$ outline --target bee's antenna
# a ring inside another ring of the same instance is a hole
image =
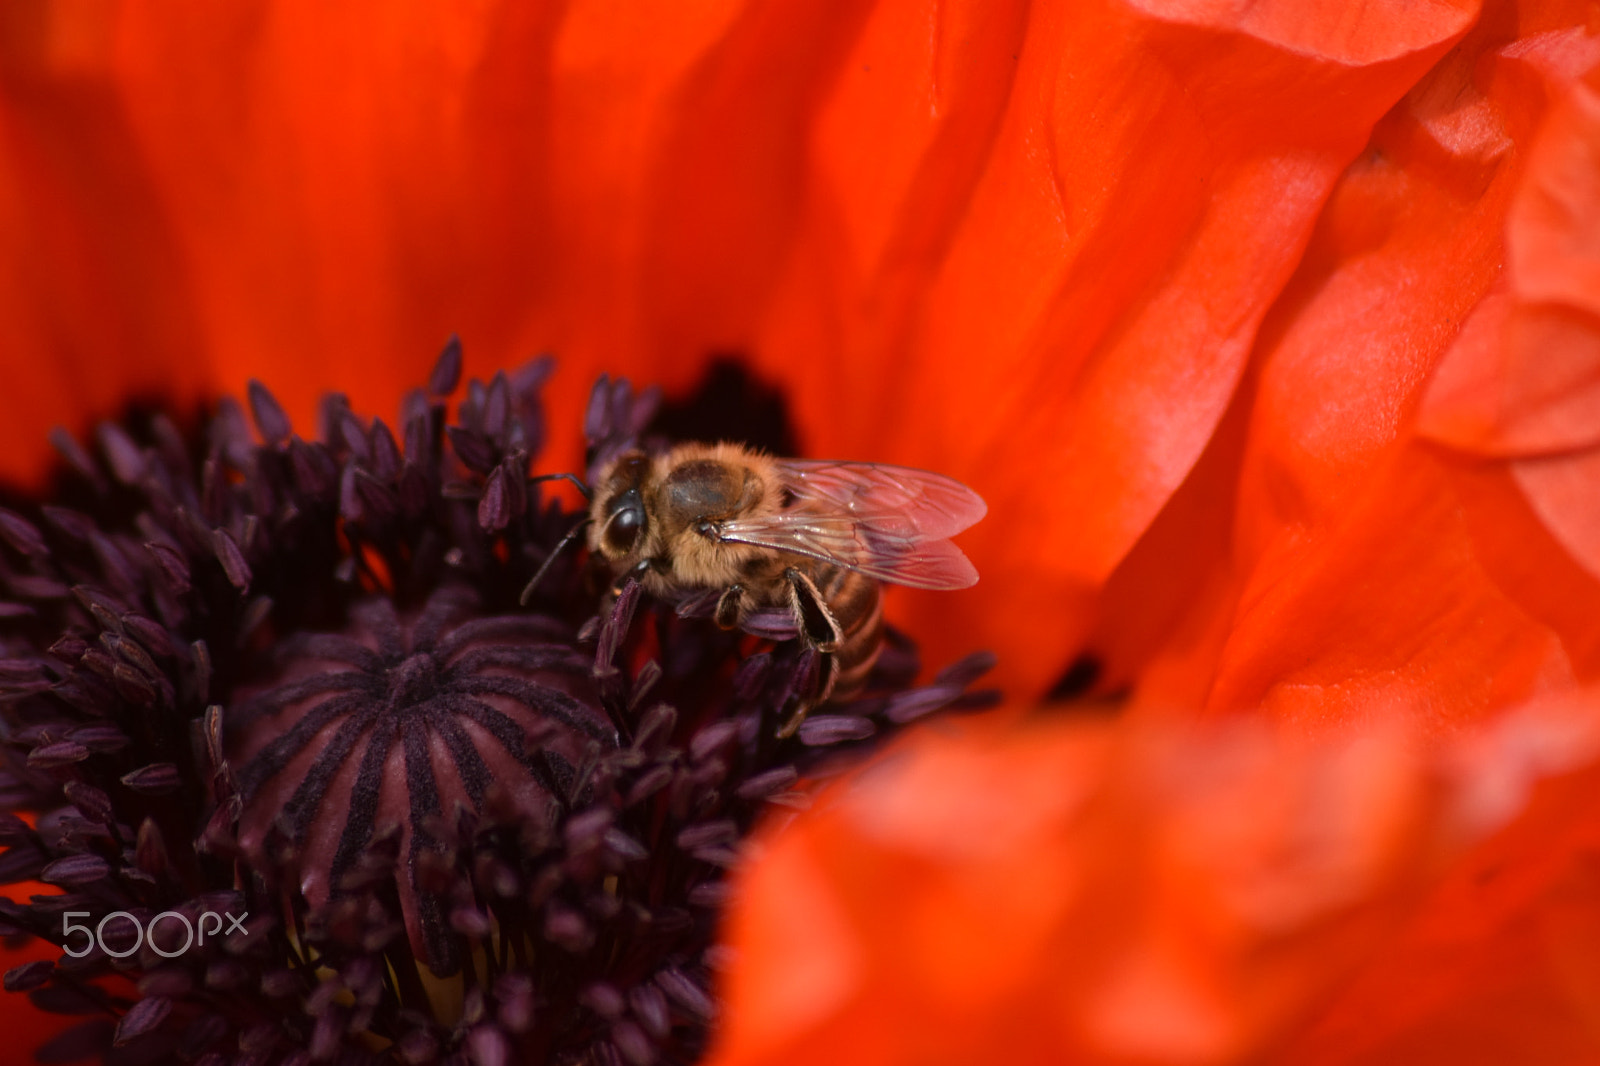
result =
[[[565,479],[574,485],[586,500],[591,500],[593,494],[589,486],[572,473],[557,473],[535,476],[528,479],[529,483],[534,483],[554,480]]]
[[[557,557],[578,535],[592,520],[586,517],[572,527],[555,546],[525,587],[520,595],[519,602],[522,606],[526,606],[531,596],[546,574]],[[551,475],[551,477],[571,477],[571,475]]]

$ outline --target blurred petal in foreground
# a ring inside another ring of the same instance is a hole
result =
[[[1563,1061],[1600,1048],[1588,1021],[1600,975],[1584,955],[1600,917],[1588,856],[1600,840],[1587,798],[1600,786],[1600,695],[1514,714],[1462,743],[1431,750],[1394,731],[1297,740],[1239,723],[1199,730],[1101,722],[1039,725],[1009,733],[979,726],[920,736],[865,774],[824,794],[818,811],[771,835],[762,859],[746,869],[729,931],[735,952],[719,1066],[786,1063],[1313,1062],[1382,1061],[1496,1063],[1533,1051],[1537,1061]]]

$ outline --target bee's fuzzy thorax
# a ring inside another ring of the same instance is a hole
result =
[[[713,541],[696,530],[698,519],[724,520],[774,511],[782,506],[783,491],[772,457],[733,443],[721,442],[715,444],[687,443],[655,458],[655,482],[657,497],[652,511],[664,519],[652,533],[654,554],[672,559],[672,580],[658,579],[658,584],[709,588],[731,584],[746,579],[751,562],[770,556],[771,552],[741,544]],[[738,503],[726,511],[689,515],[669,506],[666,497],[671,473],[695,463],[713,464],[739,483]]]

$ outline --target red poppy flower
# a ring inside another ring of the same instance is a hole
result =
[[[1593,694],[1571,694],[1595,674],[1595,592],[1586,479],[1594,436],[1586,424],[1593,242],[1595,37],[1553,11],[1486,11],[1473,31],[1375,126],[1368,150],[1339,179],[1293,277],[1262,324],[1243,388],[1200,464],[1108,584],[1107,646],[1137,689],[1133,722],[923,742],[780,834],[749,872],[730,936],[737,951],[722,1062],[810,1061],[867,1048],[873,1061],[1582,1061],[1594,1055],[1587,854],[1592,847]],[[1172,709],[1275,719],[1296,729],[1269,735],[1239,725],[1197,733],[1169,724]],[[1200,571],[1180,588],[1191,601],[1165,618],[1148,610],[1172,595],[1158,578],[1177,563]]]
[[[970,482],[999,514],[966,541],[986,580],[980,591],[943,600],[971,621],[961,635],[918,624],[930,603],[907,596],[904,617],[937,658],[1004,643],[1003,680],[1023,695],[1044,692],[1089,634],[1095,594],[1195,464],[1236,390],[1255,329],[1292,271],[1333,183],[1380,117],[1473,22],[1470,7],[1441,6],[1427,18],[1376,8],[1356,23],[1326,27],[1202,7],[1177,16],[1118,3],[1074,11],[986,5],[931,14],[889,3],[871,13],[799,3],[613,19],[608,9],[397,16],[383,28],[310,5],[194,12],[180,20],[115,6],[18,18],[7,98],[7,227],[17,249],[5,315],[27,360],[7,400],[10,476],[38,476],[44,430],[87,409],[103,416],[131,392],[241,391],[249,377],[268,381],[301,425],[324,390],[345,391],[360,410],[393,411],[403,383],[421,379],[438,339],[459,331],[477,357],[511,363],[544,348],[559,353],[553,439],[571,442],[584,389],[601,369],[686,388],[710,351],[743,351],[790,395],[808,452],[929,466]]]
[[[999,683],[1020,706],[1040,698],[1075,660],[1100,662],[1100,692],[1134,692],[1126,724],[970,728],[959,751],[937,740],[773,840],[731,928],[744,962],[729,990],[725,1060],[1089,1057],[1211,1062],[1271,1053],[1374,1058],[1439,1047],[1466,1012],[1510,1043],[1448,1045],[1481,1055],[1542,1030],[1549,1060],[1584,1047],[1582,952],[1533,952],[1528,926],[1584,930],[1572,869],[1585,845],[1572,785],[1591,774],[1588,750],[1535,758],[1586,729],[1599,653],[1600,549],[1592,512],[1593,258],[1597,49],[1585,4],[1372,4],[1353,10],[1109,1],[1084,5],[730,4],[618,11],[587,4],[368,15],[297,4],[159,14],[131,5],[17,9],[0,28],[0,318],[10,329],[0,474],[40,487],[47,428],[108,416],[136,396],[182,405],[266,380],[303,428],[329,389],[361,411],[392,411],[451,331],[465,336],[475,370],[553,349],[562,363],[550,389],[555,462],[575,463],[583,391],[601,370],[684,391],[714,352],[736,352],[788,395],[806,452],[920,465],[961,477],[989,500],[991,517],[962,540],[985,580],[971,593],[901,595],[890,611],[939,663],[978,645],[1000,651]],[[1526,780],[1571,771],[1488,815],[1474,773]],[[1492,865],[1518,871],[1481,926],[1474,880]],[[1276,721],[1294,740],[1234,722],[1195,733],[1168,720],[1195,714]],[[1440,969],[1476,943],[1499,969]],[[1397,973],[1438,991],[1398,996]]]

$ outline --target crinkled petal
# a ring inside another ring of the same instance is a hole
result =
[[[1264,325],[1252,369],[1248,424],[1225,551],[1209,564],[1213,575],[1141,682],[1147,699],[1219,712],[1264,711],[1321,727],[1359,714],[1416,715],[1425,728],[1446,732],[1593,671],[1593,624],[1572,612],[1555,619],[1539,592],[1572,569],[1563,551],[1534,555],[1524,568],[1539,574],[1532,582],[1509,580],[1502,559],[1487,559],[1502,527],[1523,517],[1526,507],[1497,514],[1455,459],[1416,437],[1415,420],[1435,368],[1475,335],[1474,315],[1493,315],[1502,268],[1504,214],[1527,180],[1514,143],[1537,127],[1562,72],[1584,67],[1600,46],[1579,27],[1547,27],[1522,40],[1508,40],[1504,19],[1489,19],[1379,124],[1367,153],[1346,172],[1331,198],[1298,271]],[[1593,604],[1592,588],[1581,582],[1567,593]],[[1137,551],[1129,567],[1161,562]]]
[[[1573,29],[1553,46],[1523,48],[1519,58],[1539,73],[1553,102],[1528,154],[1527,174],[1508,212],[1506,281],[1473,311],[1430,385],[1418,424],[1425,436],[1470,454],[1508,460],[1516,481],[1551,533],[1590,574],[1600,577],[1600,523],[1596,522],[1593,488],[1600,448],[1600,42]]]
[[[1585,78],[1551,88],[1559,96],[1530,151],[1526,176],[1507,214],[1507,283],[1473,310],[1430,385],[1420,422],[1421,431],[1433,439],[1479,455],[1530,456],[1592,448],[1600,443],[1600,89],[1600,67]],[[1575,53],[1567,63],[1600,59],[1600,44],[1575,32],[1563,51]]]
[[[1362,30],[1293,5],[1092,5],[1029,7],[1012,44],[1005,15],[970,33],[960,8],[894,3],[875,12],[821,117],[816,178],[787,274],[761,327],[755,350],[793,383],[812,450],[832,455],[884,450],[898,461],[930,461],[972,483],[1007,520],[975,528],[964,540],[986,582],[1005,589],[1004,601],[975,594],[966,634],[1015,647],[1017,617],[1034,630],[1002,668],[1024,691],[1048,685],[1086,626],[1091,595],[1130,549],[1196,462],[1233,395],[1262,315],[1290,274],[1331,185],[1380,115],[1469,24],[1475,8],[1372,8]],[[921,42],[904,110],[889,112],[881,84],[904,69],[907,42]],[[995,70],[988,80],[962,74],[968,57]],[[919,635],[946,649],[958,636],[933,630]]]

